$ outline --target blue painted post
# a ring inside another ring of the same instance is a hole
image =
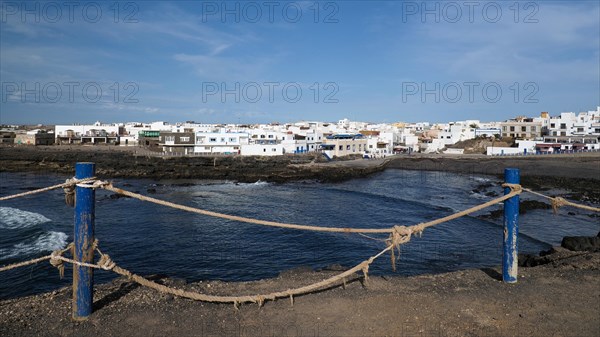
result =
[[[517,282],[518,261],[518,247],[517,243],[518,235],[519,194],[513,197],[504,201],[504,229],[503,252],[503,258],[502,271],[503,281],[507,283],[513,283]],[[519,169],[513,168],[505,168],[505,182],[512,184],[520,184],[520,174]],[[504,190],[505,195],[510,193],[511,189],[507,187]]]
[[[74,249],[73,253],[75,261],[93,263],[94,253],[92,246],[94,241],[95,223],[95,190],[91,188],[76,187],[76,195],[74,223]],[[72,316],[74,320],[85,320],[92,313],[93,295],[93,269],[88,267],[81,267],[73,264],[73,279]],[[75,178],[80,179],[89,178],[95,175],[95,163],[80,162],[82,163],[76,163],[75,170],[76,171]]]

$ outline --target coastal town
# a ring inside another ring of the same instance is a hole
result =
[[[189,121],[181,123],[155,122],[147,123],[135,122],[107,124],[103,123],[43,126],[3,125],[0,131],[1,144],[28,145],[63,145],[140,147],[167,156],[219,155],[272,156],[318,152],[323,154],[328,160],[351,155],[367,158],[382,158],[393,154],[430,153],[460,154],[515,155],[547,154],[600,151],[600,106],[594,110],[576,113],[565,111],[555,116],[543,111],[536,117],[519,117],[499,122],[483,122],[479,120],[469,120],[440,123],[421,122],[417,123],[369,123],[343,119],[336,122],[306,121],[291,123],[245,124],[205,124]]]
[[[0,0],[0,337],[43,336],[79,337],[222,336],[402,337],[523,336],[600,337],[600,1],[346,1],[324,0],[80,1]]]

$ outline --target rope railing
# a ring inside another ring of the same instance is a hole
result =
[[[274,300],[280,298],[290,298],[293,305],[293,296],[305,294],[334,285],[340,282],[346,283],[346,279],[358,271],[362,271],[365,279],[368,279],[368,272],[369,266],[379,257],[392,248],[388,246],[377,254],[349,269],[341,273],[321,281],[297,288],[257,295],[227,296],[215,295],[211,295],[169,287],[147,279],[119,266],[112,260],[108,254],[104,254],[97,246],[97,240],[94,244],[100,256],[97,263],[84,263],[62,256],[69,248],[53,252],[52,254],[43,258],[50,259],[54,266],[61,266],[63,262],[71,263],[79,266],[110,271],[125,277],[139,284],[156,290],[165,293],[177,296],[206,302],[221,303],[233,303],[236,308],[243,303],[256,303],[262,306],[266,300]]]
[[[69,179],[65,183],[45,188],[0,198],[0,201],[29,195],[60,188],[72,188],[76,185],[85,188],[100,188],[140,200],[199,214],[229,220],[274,227],[325,232],[355,233],[377,240],[363,233],[385,233],[389,234],[388,240],[381,240],[387,245],[384,249],[353,267],[341,273],[321,281],[297,288],[257,295],[229,296],[211,295],[169,287],[147,279],[117,265],[108,254],[104,254],[98,247],[98,240],[94,241],[93,250],[97,251],[100,257],[96,263],[86,263],[62,256],[65,252],[70,251],[73,255],[73,243],[69,244],[66,248],[55,251],[49,255],[22,262],[0,267],[0,272],[34,264],[47,260],[55,267],[59,269],[61,279],[64,272],[64,262],[79,266],[110,271],[123,276],[139,284],[168,294],[206,302],[233,303],[236,308],[242,303],[256,303],[262,306],[265,301],[289,297],[293,305],[293,296],[305,294],[341,283],[346,283],[346,279],[357,272],[362,271],[367,281],[369,266],[379,257],[389,251],[391,255],[392,267],[395,271],[395,248],[400,254],[400,246],[410,241],[412,235],[421,234],[427,228],[465,216],[507,200],[525,191],[551,200],[554,208],[567,205],[587,210],[599,212],[600,208],[577,204],[558,197],[550,197],[525,188],[518,184],[505,184],[501,186],[511,189],[509,193],[484,203],[441,218],[411,226],[402,226],[398,225],[388,228],[348,228],[313,226],[276,222],[220,213],[178,204],[146,196],[114,187],[112,183],[91,178],[84,179]],[[66,195],[73,192],[65,190]]]
[[[75,186],[76,184],[89,182],[96,181],[95,176],[90,178],[80,179],[67,179],[65,183],[55,185],[44,188],[37,189],[21,193],[0,197],[0,201],[2,201],[17,198],[31,195],[49,191],[61,188],[67,188]]]
[[[194,213],[230,220],[267,226],[303,230],[326,232],[357,233],[392,233],[395,231],[394,227],[388,228],[351,228],[329,227],[303,225],[277,222],[250,218],[211,211],[183,205],[146,196],[115,187],[109,182],[97,182],[89,187],[100,188],[133,198]],[[521,186],[505,186],[511,188],[511,193],[482,204],[452,215],[432,221],[413,226],[416,232],[421,232],[426,228],[464,216],[506,200],[521,193]]]
[[[551,201],[551,205],[555,214],[557,213],[559,208],[563,206],[569,206],[596,212],[600,212],[600,208],[586,205],[578,204],[567,200],[561,197],[551,197],[538,192],[532,191],[531,189],[523,188],[523,190],[529,193],[542,197]]]

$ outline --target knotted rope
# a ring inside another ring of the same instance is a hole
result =
[[[109,270],[126,277],[130,280],[142,285],[164,293],[186,298],[208,302],[225,303],[232,303],[236,309],[243,303],[255,303],[261,306],[268,300],[274,300],[280,298],[289,298],[292,305],[294,301],[294,296],[313,292],[317,290],[332,286],[341,282],[346,283],[346,278],[359,271],[363,271],[365,282],[368,278],[369,265],[391,248],[387,247],[375,255],[344,272],[324,280],[302,287],[264,294],[255,295],[231,296],[209,295],[170,287],[154,282],[120,267],[98,248],[96,250],[100,256],[99,261],[95,264],[80,263],[60,256],[61,260],[84,266],[100,269]]]
[[[65,202],[68,206],[73,207],[75,206],[75,187],[76,181],[75,177],[70,179],[66,179],[65,183],[69,183],[70,184],[62,188],[65,194]]]
[[[396,271],[396,262],[400,257],[401,250],[400,246],[410,241],[412,235],[417,233],[420,237],[426,227],[424,223],[412,226],[394,226],[389,238],[385,241],[389,249],[390,247],[392,271]],[[395,249],[397,252],[398,256],[395,255]]]
[[[111,183],[98,181],[88,187],[101,188],[123,195],[140,200],[190,212],[229,220],[255,224],[267,226],[284,228],[325,232],[354,233],[391,233],[392,228],[348,228],[332,227],[312,226],[277,222],[265,220],[254,219],[240,216],[230,215],[183,205],[146,196],[114,187]]]
[[[558,214],[559,209],[560,207],[568,205],[568,204],[567,200],[561,197],[555,197],[551,199],[551,204],[553,211],[554,214]]]
[[[22,262],[4,266],[0,268],[0,272],[1,272],[13,269],[30,265],[35,264],[42,261],[49,260],[51,264],[59,269],[59,272],[61,272],[61,264],[55,260],[66,251],[71,249],[73,244],[72,243],[68,245],[63,249],[54,251],[52,254],[37,258]]]
[[[60,278],[61,280],[64,276],[64,262],[61,258],[63,253],[69,250],[73,252],[72,248],[74,247],[74,243],[70,243],[68,246],[61,250],[54,250],[50,256],[50,264],[58,269]]]
[[[526,188],[523,189],[523,190],[530,193],[544,198],[550,200],[551,204],[554,214],[557,214],[560,207],[569,206],[595,212],[600,212],[600,208],[591,206],[574,203],[565,199],[561,197],[551,197],[538,192],[536,192]]]
[[[88,182],[96,180],[96,177],[90,177],[92,178],[79,179],[81,180],[73,179],[69,179],[64,183],[43,188],[25,192],[11,195],[2,197],[0,197],[0,201],[8,200],[10,199],[27,196],[52,190],[66,187],[75,185],[75,184]]]

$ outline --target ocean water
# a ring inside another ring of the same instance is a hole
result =
[[[112,193],[99,190],[96,197],[96,234],[102,250],[107,253],[121,266],[141,275],[162,274],[191,281],[212,280],[242,281],[273,277],[288,269],[303,266],[319,269],[335,264],[351,267],[384,249],[383,243],[355,234],[321,233],[268,227],[213,218],[146,203],[135,199],[110,197]],[[372,177],[339,183],[298,182],[282,184],[259,182],[246,184],[223,181],[139,180],[125,179],[113,180],[116,186],[182,204],[224,213],[275,221],[322,226],[383,228],[398,224],[411,225],[445,216],[492,199],[483,193],[473,192],[480,184],[489,183],[495,185],[487,190],[502,194],[497,177],[399,170],[388,170]],[[472,215],[436,226],[402,246],[402,254],[395,273],[391,271],[389,257],[379,258],[369,270],[374,275],[413,275],[501,265],[502,219],[484,220]],[[65,247],[73,238],[73,209],[65,205],[62,189],[28,197],[0,202],[0,266],[49,254],[53,250]],[[576,209],[563,209],[558,216],[548,210],[533,210],[520,217],[519,249],[523,253],[536,253],[559,243],[564,235],[596,235],[600,229],[600,219],[591,217],[589,212]],[[71,268],[67,267],[64,280],[59,279],[57,270],[45,262],[0,274],[0,298],[18,297],[51,290],[71,284]],[[68,177],[53,174],[43,175],[28,173],[0,173],[0,195],[7,195],[59,183]],[[108,282],[115,275],[105,271],[95,271],[95,282]],[[536,197],[524,194],[523,198],[541,200]]]

